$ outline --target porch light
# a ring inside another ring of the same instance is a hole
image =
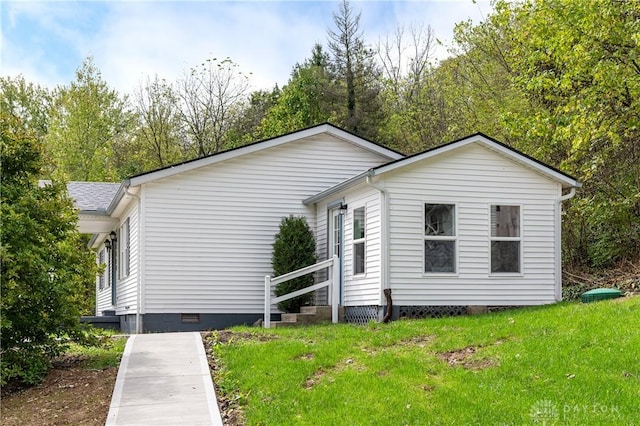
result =
[[[106,239],[104,242],[104,244],[107,250],[110,250],[111,248],[111,243],[110,239]]]
[[[116,233],[115,231],[111,231],[109,235],[110,235],[110,239],[113,241],[116,241],[117,237],[116,239]]]

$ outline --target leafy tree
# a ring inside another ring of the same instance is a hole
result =
[[[130,142],[128,135],[132,121],[132,116],[128,109],[126,99],[121,99],[117,92],[109,88],[91,58],[88,58],[76,72],[76,79],[67,87],[59,88],[56,94],[54,110],[46,138],[48,153],[52,158],[59,175],[69,180],[92,181],[111,181],[120,179],[127,175],[129,166],[128,146]]]
[[[244,109],[249,85],[248,77],[238,70],[238,66],[229,57],[219,61],[214,58],[207,60],[198,67],[191,69],[178,83],[178,94],[181,103],[180,108],[182,124],[192,150],[192,156],[201,157],[216,153],[226,148],[229,141],[230,131]]]
[[[276,236],[273,248],[272,261],[273,273],[276,277],[316,263],[317,257],[315,239],[313,233],[304,217],[289,216],[283,219],[280,225],[279,232]],[[307,275],[277,285],[275,291],[276,296],[284,295],[309,286],[313,284],[313,275]],[[308,294],[278,303],[278,308],[285,312],[299,312],[300,307],[309,303],[313,300],[313,293]]]
[[[134,95],[134,99],[138,120],[138,125],[136,133],[136,140],[140,158],[145,170],[160,168],[186,159],[184,154],[185,148],[180,125],[179,98],[172,85],[161,79],[157,75],[152,79],[148,77],[140,84]]]
[[[294,67],[287,85],[283,88],[274,105],[270,108],[260,126],[260,137],[270,137],[286,133],[328,121],[334,116],[335,105],[333,100],[334,96],[332,86],[332,76],[329,66],[329,58],[320,44],[316,44],[313,49],[311,58],[306,60],[303,64],[298,64]]]
[[[640,108],[640,9],[637,2],[602,0],[591,2],[575,2],[564,0],[546,0],[516,4],[500,3],[497,8],[497,19],[511,27],[512,48],[507,52],[506,59],[513,71],[513,82],[534,108],[511,115],[506,124],[510,133],[536,140],[537,148],[534,152],[576,174],[585,184],[568,213],[571,223],[567,241],[580,244],[565,248],[575,261],[588,258],[594,265],[605,266],[625,257],[632,258],[640,255]]]
[[[0,77],[0,110],[11,116],[20,118],[24,126],[33,132],[39,138],[43,138],[48,131],[52,99],[51,94],[46,88],[26,81],[22,75],[15,77]]]
[[[364,137],[376,138],[378,124],[382,119],[381,115],[379,71],[375,61],[375,51],[366,45],[360,25],[361,13],[356,14],[347,0],[343,0],[339,7],[338,12],[333,14],[335,30],[328,29],[328,46],[331,53],[331,66],[335,81],[336,99],[344,99],[345,103],[341,109],[335,110],[338,114],[334,121],[348,130]]]
[[[408,33],[402,28],[397,28],[393,36],[379,42],[378,53],[383,72],[383,87],[382,96],[386,119],[380,131],[381,140],[396,149],[409,154],[414,153],[439,144],[446,140],[449,123],[448,119],[450,111],[446,108],[441,82],[431,63],[435,41],[435,36],[431,27],[411,26]]]
[[[94,256],[85,248],[81,249],[82,241],[76,227],[77,217],[63,183],[57,182],[44,186],[37,185],[43,164],[41,142],[35,137],[34,132],[26,129],[19,119],[0,112],[0,132],[2,173],[0,187],[2,225],[0,255],[2,273],[0,309],[2,313],[0,324],[2,336],[1,376],[0,383],[5,384],[13,380],[33,384],[39,382],[44,376],[50,364],[50,360],[64,348],[60,340],[68,336],[82,338],[83,330],[79,322],[81,299],[84,286],[94,286],[97,269]]]
[[[229,139],[232,148],[264,138],[278,135],[263,132],[262,123],[278,102],[282,92],[277,85],[271,91],[263,90],[258,90],[251,93],[250,98],[239,117],[234,123],[232,128],[229,133]]]

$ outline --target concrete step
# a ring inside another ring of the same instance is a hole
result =
[[[331,321],[331,306],[303,306],[300,313],[283,313],[281,316],[281,321],[275,321],[271,323],[273,327],[285,327],[316,324],[319,324]],[[344,321],[344,307],[339,307],[338,311],[339,323]]]

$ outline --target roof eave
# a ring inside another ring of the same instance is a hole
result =
[[[303,200],[303,205],[308,205],[313,204],[333,194],[338,193],[345,190],[350,188],[360,183],[365,180],[367,176],[371,175],[373,168],[359,174],[323,191],[314,195]]]

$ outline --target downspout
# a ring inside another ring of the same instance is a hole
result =
[[[136,287],[137,291],[137,298],[136,321],[136,334],[142,334],[142,328],[140,322],[140,312],[142,308],[142,301],[141,297],[142,293],[141,284],[141,267],[142,263],[141,252],[141,226],[142,221],[141,214],[141,201],[140,197],[136,194],[129,192],[129,187],[125,187],[125,193],[130,196],[137,200],[137,205],[138,215],[137,220],[138,224],[137,239],[138,237],[137,252],[138,259],[137,266],[137,278],[136,276],[137,283]]]
[[[569,193],[559,197],[555,201],[555,212],[556,228],[554,246],[555,244],[555,293],[554,295],[557,302],[562,301],[562,259],[561,240],[562,242],[561,233],[561,222],[562,202],[570,199],[574,196],[576,191],[575,187],[571,187]]]
[[[390,297],[389,274],[389,214],[390,216],[388,201],[388,192],[382,187],[373,183],[372,178],[376,173],[371,169],[366,177],[366,184],[379,191],[382,198],[382,204],[381,212],[382,216],[381,221],[382,225],[381,232],[381,253],[382,257],[381,270],[382,287],[384,294],[389,293]],[[392,309],[389,305],[387,309]]]

